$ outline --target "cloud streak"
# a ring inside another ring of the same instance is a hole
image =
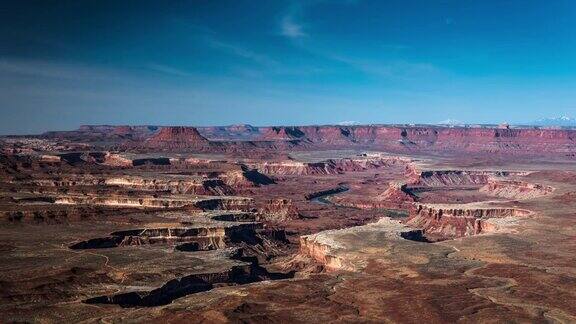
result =
[[[219,40],[214,37],[208,37],[207,40],[208,45],[215,49],[219,49],[239,57],[250,60],[259,64],[266,66],[274,66],[279,64],[278,62],[265,55],[261,54],[255,52],[240,46]]]
[[[186,77],[194,75],[184,70],[183,70],[175,68],[171,66],[164,65],[162,64],[152,63],[147,65],[147,68],[155,72],[157,72],[169,75],[181,77]]]
[[[286,15],[281,21],[280,27],[281,31],[281,35],[285,36],[286,37],[294,39],[303,37],[308,35],[303,31],[303,27],[301,24],[297,23],[294,21],[294,17],[291,15]]]

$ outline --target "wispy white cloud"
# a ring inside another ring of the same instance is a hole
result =
[[[256,51],[252,49],[223,39],[215,32],[208,30],[210,32],[205,32],[202,36],[203,41],[211,48],[217,50],[236,56],[243,59],[251,61],[257,65],[249,68],[245,67],[234,67],[230,70],[236,71],[241,77],[258,78],[273,74],[276,75],[288,75],[292,76],[317,74],[325,72],[324,69],[314,66],[292,66],[281,61],[275,59],[271,56],[261,52]]]
[[[212,49],[221,51],[228,54],[236,56],[240,58],[252,61],[260,65],[267,66],[267,67],[279,65],[279,62],[273,59],[269,56],[258,52],[244,46],[223,38],[221,35],[214,30],[205,26],[194,24],[184,20],[174,19],[173,22],[179,26],[183,26],[191,31],[191,37],[193,37],[194,41],[198,43],[202,43]]]
[[[293,15],[287,15],[282,18],[280,25],[281,35],[290,38],[299,38],[307,36],[303,29],[302,24],[295,22],[294,19],[295,19]]]
[[[302,15],[307,9],[316,5],[327,2],[332,4],[347,5],[355,5],[362,0],[329,0],[331,1],[323,0],[301,0],[292,2],[291,2],[285,15],[280,19],[279,23],[280,35],[292,39],[296,39],[309,36],[305,29],[308,25],[302,21]]]
[[[183,77],[191,76],[192,74],[186,71],[176,68],[162,64],[152,63],[151,63],[147,65],[147,69],[157,72],[174,76],[178,76]]]
[[[318,57],[334,62],[346,65],[350,68],[363,74],[381,78],[408,79],[419,78],[426,76],[436,76],[442,74],[443,70],[431,63],[410,61],[401,59],[391,59],[361,58],[343,54],[332,49],[328,50],[319,49],[318,46],[309,44],[311,42],[299,42],[297,45],[300,49]]]
[[[251,60],[259,64],[267,66],[271,66],[278,65],[278,62],[269,57],[269,56],[258,53],[238,45],[223,41],[216,38],[212,36],[206,38],[207,44],[213,48],[222,50],[242,58],[246,59]]]

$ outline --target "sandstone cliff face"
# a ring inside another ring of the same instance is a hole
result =
[[[91,196],[70,195],[66,196],[59,196],[54,199],[54,204],[77,205],[112,206],[121,207],[147,208],[162,209],[170,209],[187,208],[207,210],[227,210],[248,211],[253,209],[253,200],[250,198],[227,196],[210,198],[192,197],[131,197],[115,195],[99,196]]]
[[[79,205],[94,205],[111,206],[145,208],[179,208],[189,206],[194,206],[198,201],[198,199],[174,198],[160,198],[146,197],[140,198],[136,197],[116,196],[99,197],[95,196],[64,196],[56,198],[55,202],[56,204]]]
[[[133,161],[122,156],[118,154],[115,154],[110,152],[106,152],[104,160],[102,164],[105,165],[119,167],[129,167],[133,166]]]
[[[576,150],[576,130],[560,129],[544,129],[526,128],[520,129],[500,128],[421,126],[375,125],[361,126],[281,126],[256,128],[247,126],[209,127],[202,128],[202,132],[211,138],[219,141],[210,142],[193,127],[121,126],[83,126],[78,131],[64,132],[51,132],[41,135],[49,139],[65,139],[77,142],[98,142],[109,141],[122,144],[123,149],[133,149],[145,151],[149,149],[227,152],[242,152],[246,150],[258,150],[263,152],[292,149],[306,150],[320,147],[325,148],[343,148],[356,146],[390,150],[400,152],[412,151],[435,152],[455,154],[463,152],[526,155],[549,153],[560,154],[564,157],[573,157]]]
[[[382,201],[386,201],[400,203],[413,202],[417,200],[417,197],[409,191],[406,184],[402,182],[392,182],[384,192],[375,199]]]
[[[336,271],[341,270],[354,271],[354,267],[343,264],[343,260],[332,252],[335,246],[325,242],[320,241],[308,236],[302,236],[300,239],[300,245],[299,254],[309,257],[316,262],[320,263],[327,271]]]
[[[267,162],[251,164],[249,165],[264,174],[271,175],[309,175],[332,174],[337,174],[337,171],[331,163],[326,163],[322,162],[316,163],[309,163],[290,161],[284,161],[280,162]]]
[[[255,140],[261,135],[259,129],[260,128],[245,124],[239,124],[237,125],[224,126],[220,126],[198,127],[197,129],[202,135],[210,140],[215,140],[224,141],[222,140],[235,141],[240,140],[244,141],[251,140]]]
[[[302,131],[300,127],[271,127],[269,128],[265,128],[262,133],[263,133],[261,138],[264,140],[295,140],[304,139],[306,134]]]
[[[266,162],[249,164],[249,166],[265,174],[272,175],[322,175],[339,174],[347,172],[360,171],[408,163],[409,160],[401,157],[385,156],[387,157],[377,156],[362,158],[329,159],[329,160],[318,162],[301,162],[293,161],[271,162]]]
[[[108,125],[82,125],[77,130],[71,131],[53,131],[44,133],[42,136],[46,138],[59,139],[68,139],[74,141],[92,141],[115,140],[123,140],[127,139],[134,140],[143,140],[154,134],[158,130],[158,126],[150,126],[146,125],[140,126],[134,126],[124,125],[120,126]]]
[[[527,174],[526,172],[506,171],[486,171],[464,170],[433,170],[431,171],[421,171],[416,177],[412,177],[414,185],[429,187],[447,187],[470,186],[481,186],[487,184],[491,178],[501,178],[511,176],[522,176]]]
[[[209,141],[199,133],[197,129],[192,127],[162,127],[158,133],[149,138],[144,142],[144,146],[153,148],[168,149],[181,149],[201,147],[209,145]]]
[[[221,179],[228,185],[235,188],[245,188],[265,185],[274,184],[274,180],[254,169],[243,167],[242,170],[235,170],[229,171],[217,176]]]
[[[292,200],[288,199],[278,198],[268,200],[262,209],[261,207],[260,218],[267,221],[271,221],[282,222],[293,219],[296,219],[300,216],[298,210],[294,204],[293,206]]]
[[[524,181],[510,180],[490,179],[487,184],[480,189],[480,191],[497,197],[512,199],[518,199],[522,200],[527,199],[532,199],[544,196],[550,194],[554,191],[554,187],[539,184],[529,183]]]
[[[124,176],[104,180],[106,185],[130,188],[147,191],[159,192],[168,192],[176,194],[216,195],[231,195],[235,194],[235,190],[230,186],[220,179],[188,178],[172,178],[167,177],[149,178],[134,176]]]
[[[389,149],[432,150],[451,152],[465,151],[470,152],[484,152],[526,154],[542,152],[569,153],[574,151],[576,147],[576,130],[530,129],[471,128],[460,127],[450,128],[435,126],[410,127],[392,126],[304,126],[300,127],[276,127],[265,129],[261,138],[265,140],[282,140],[293,139],[306,140],[316,144],[332,145],[338,146],[354,144],[384,147]]]
[[[407,210],[411,208],[414,202],[418,200],[418,197],[411,192],[406,183],[399,181],[397,182],[392,182],[388,184],[388,188],[383,192],[375,197],[371,196],[361,197],[351,196],[353,197],[341,196],[335,196],[330,198],[331,202],[339,206],[356,208],[361,209],[384,209]]]
[[[494,222],[488,220],[498,218],[502,220],[506,219],[511,223],[518,217],[524,217],[530,215],[530,211],[513,208],[490,207],[478,206],[473,204],[455,205],[429,204],[430,205],[417,204],[410,212],[409,218],[406,220],[406,224],[416,227],[424,229],[426,234],[433,234],[445,238],[451,238],[475,235],[495,231],[499,223],[502,228],[506,225],[507,221]]]
[[[238,197],[219,197],[217,198],[209,198],[200,200],[195,202],[194,206],[203,210],[223,210],[246,211],[250,211],[254,209],[254,202],[252,198]]]
[[[389,242],[405,239],[415,241],[423,241],[422,230],[410,228],[396,220],[384,217],[375,222],[365,225],[336,230],[329,230],[310,235],[300,236],[300,247],[299,254],[310,258],[323,266],[326,271],[360,271],[367,265],[364,259],[365,253],[373,253],[384,246]],[[356,240],[353,238],[363,238]]]
[[[223,226],[209,225],[205,227],[169,227],[147,228],[113,232],[110,236],[106,237],[92,239],[74,244],[69,248],[76,249],[88,249],[109,248],[121,246],[159,244],[168,244],[185,243],[179,250],[193,251],[222,249],[226,247],[228,241],[239,238],[255,235],[255,231],[262,229],[262,223],[245,223],[241,224],[235,223],[234,224]]]

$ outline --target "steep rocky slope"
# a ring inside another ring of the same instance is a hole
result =
[[[411,211],[406,223],[417,228],[422,228],[426,234],[430,234],[436,237],[443,239],[474,235],[506,229],[506,225],[513,225],[518,217],[526,217],[532,213],[527,210],[516,208],[492,206],[488,206],[481,204],[417,204]],[[494,219],[500,219],[500,221],[494,221]]]

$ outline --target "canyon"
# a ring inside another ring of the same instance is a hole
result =
[[[295,322],[499,322],[576,322],[576,240],[576,130],[479,126],[449,127],[426,125],[288,126],[137,126],[85,125],[73,131],[53,131],[38,135],[0,137],[0,321],[5,322]]]

